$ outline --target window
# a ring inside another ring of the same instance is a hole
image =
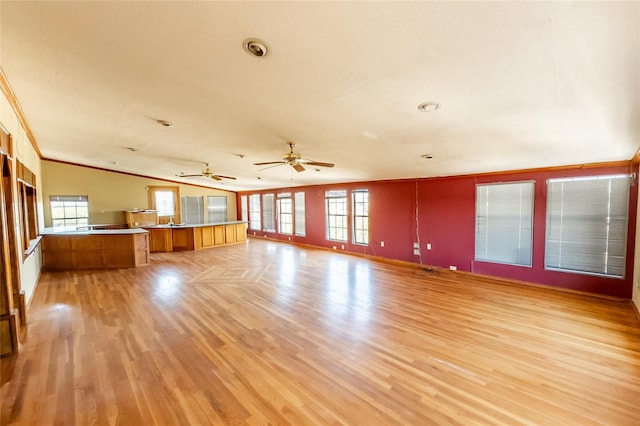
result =
[[[609,175],[605,176],[559,179],[548,179],[547,184],[547,217],[545,267],[550,269],[618,277],[624,277],[626,256],[629,194],[630,179],[628,175]]]
[[[207,196],[208,218],[209,223],[219,223],[227,221],[227,196]]]
[[[367,190],[358,190],[352,192],[353,218],[353,243],[367,245],[369,241],[369,194]]]
[[[305,203],[305,192],[296,192],[294,196],[295,219],[295,236],[306,236],[306,226]]]
[[[275,232],[274,202],[274,194],[263,194],[262,197],[263,224],[264,231],[271,232]]]
[[[249,217],[250,219],[249,228],[253,230],[261,230],[261,216],[260,195],[254,194],[249,196],[249,206],[250,208],[249,213],[250,213]]]
[[[174,211],[174,207],[173,192],[169,191],[155,191],[155,199],[156,209],[158,212],[158,216],[172,216]]]
[[[244,222],[248,222],[248,203],[247,196],[243,195],[239,198],[241,198],[241,220]]]
[[[89,226],[88,196],[84,195],[58,195],[56,196],[50,196],[51,220],[52,226],[58,230],[64,230],[75,229],[80,226]]]
[[[181,209],[183,222],[189,224],[200,224],[204,223],[203,211],[204,209],[203,203],[204,203],[202,196],[182,196],[181,199]]]
[[[176,223],[181,223],[181,199],[179,193],[179,188],[176,186],[147,186],[148,194],[148,200],[149,208],[157,211],[159,223],[164,224],[168,223],[172,221]]]
[[[333,191],[327,191],[325,195],[326,200],[327,234],[327,239],[338,241],[347,241],[347,201],[346,190],[337,190]]]
[[[293,220],[292,201],[291,197],[291,193],[281,193],[277,195],[278,230],[280,234],[292,235]]]
[[[476,227],[475,260],[527,266],[532,266],[532,240],[534,189],[534,182],[515,182],[513,183],[485,184],[476,186]]]

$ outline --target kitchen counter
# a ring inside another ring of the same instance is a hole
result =
[[[42,237],[43,268],[50,270],[93,269],[127,268],[135,267],[149,263],[149,233],[142,229],[116,229],[61,231],[50,228],[41,231]]]
[[[149,232],[150,236],[150,252],[165,252],[189,250],[196,250],[228,244],[237,243],[246,241],[246,222],[240,221],[232,221],[210,224],[183,224],[146,226],[143,228]]]

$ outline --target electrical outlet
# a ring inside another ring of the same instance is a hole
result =
[[[457,269],[457,267],[453,265],[452,265],[448,268],[452,271],[456,271]]]
[[[336,246],[332,246],[332,247],[335,251],[337,248]]]
[[[288,237],[288,241],[291,241],[291,237]]]
[[[413,253],[415,255],[420,255],[420,250],[416,248],[414,248]]]
[[[432,248],[431,244],[429,243],[428,242],[426,246],[427,250],[431,250]]]
[[[384,247],[385,245],[384,241],[381,241],[380,244],[381,247]]]
[[[344,250],[345,249],[345,245],[343,245],[345,244],[341,245],[341,249]]]
[[[419,244],[418,242],[414,242],[413,244],[413,248],[415,249],[419,249],[420,247],[419,248]]]

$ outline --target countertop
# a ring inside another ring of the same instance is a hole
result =
[[[172,224],[174,225],[164,224],[158,225],[142,226],[143,229],[170,229],[193,228],[204,227],[226,225],[235,224],[248,223],[245,221],[231,221],[227,222],[210,223],[200,224]]]
[[[123,229],[115,229],[93,230],[57,230],[54,228],[46,228],[41,231],[41,235],[57,235],[61,236],[84,235],[123,235],[140,234],[147,233],[149,232],[141,228]]]

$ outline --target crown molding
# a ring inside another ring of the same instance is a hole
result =
[[[32,146],[40,159],[42,159],[42,155],[35,138],[29,126],[15,94],[10,86],[5,74],[0,66],[0,89],[12,107]]]

